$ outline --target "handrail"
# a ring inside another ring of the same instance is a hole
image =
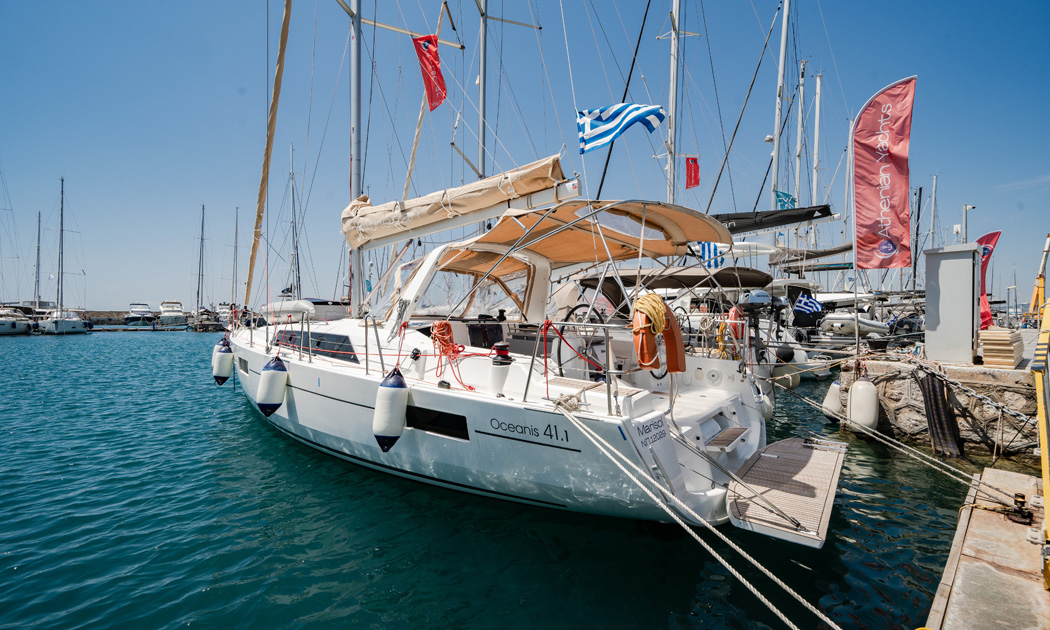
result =
[[[373,323],[373,328],[376,340],[377,348],[377,352],[379,356],[383,375],[386,375],[385,362],[382,351],[378,330],[378,322],[375,316],[367,313],[362,319],[365,329],[365,363],[366,375],[369,374],[370,355],[368,349],[368,340],[367,329],[368,319],[371,318]]]

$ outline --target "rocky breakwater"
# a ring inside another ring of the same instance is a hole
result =
[[[1008,409],[1034,419],[1037,412],[1035,383],[1031,371],[945,364],[929,365],[927,369],[908,361],[893,360],[869,360],[860,362],[860,373],[875,383],[879,397],[878,431],[905,442],[930,445],[930,435],[919,379],[931,370],[943,375],[950,405],[967,452],[1016,456],[1028,463],[1038,445],[1038,428],[1035,422],[1026,422],[1004,411]],[[843,409],[846,405],[849,386],[858,378],[853,362],[843,365],[840,381]]]

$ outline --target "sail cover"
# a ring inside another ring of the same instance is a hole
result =
[[[774,254],[770,256],[770,264],[784,264],[808,261],[845,253],[850,251],[854,248],[852,243],[848,243],[838,246],[821,249],[808,249],[782,248],[781,252]]]
[[[509,200],[554,188],[566,181],[561,168],[559,157],[555,155],[464,186],[434,192],[425,196],[401,202],[395,201],[372,207],[366,195],[359,198],[342,211],[341,219],[342,231],[351,248],[365,248],[369,242],[402,233],[407,238],[414,238],[422,227],[432,226],[434,231],[445,229],[434,224],[465,215],[482,212]],[[479,222],[487,217],[478,216]]]
[[[830,205],[819,205],[810,207],[758,212],[715,214],[709,215],[725,224],[731,234],[737,234],[819,219],[832,216]]]

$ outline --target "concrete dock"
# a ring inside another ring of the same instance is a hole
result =
[[[997,628],[1050,630],[1050,593],[1044,587],[1042,553],[1042,536],[1045,513],[1042,500],[1044,490],[1038,477],[987,468],[980,477],[987,483],[1010,493],[1023,493],[1033,514],[1031,524],[1016,523],[1003,513],[977,507],[964,507],[946,566],[926,624],[929,629],[978,630]],[[978,491],[975,485],[967,496],[966,504],[993,508],[998,506],[984,490]]]

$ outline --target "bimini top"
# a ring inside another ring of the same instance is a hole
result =
[[[579,264],[623,261],[637,259],[640,255],[654,259],[689,254],[689,243],[700,241],[731,243],[732,239],[724,225],[709,216],[682,206],[650,201],[613,201],[571,200],[547,209],[509,210],[486,234],[461,244],[458,249],[449,251],[441,263],[441,268],[464,273],[486,273],[502,254],[514,253],[545,259],[554,268]],[[501,276],[518,270],[512,256],[508,256],[494,273]]]
[[[499,216],[512,207],[548,205],[559,200],[578,196],[576,182],[567,180],[562,172],[559,156],[554,155],[515,169],[462,186],[434,192],[422,197],[372,206],[367,196],[360,197],[343,210],[341,216],[341,230],[352,249],[364,249],[389,244],[391,239],[398,240],[414,238],[467,223],[483,221]],[[549,191],[548,195],[537,195]]]

